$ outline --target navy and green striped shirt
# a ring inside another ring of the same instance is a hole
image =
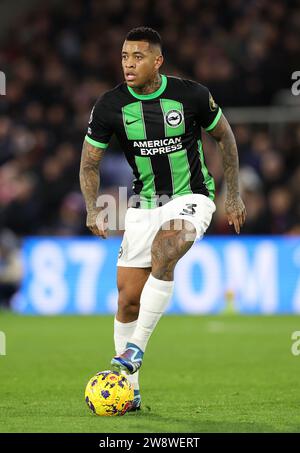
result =
[[[201,137],[201,127],[208,131],[215,127],[221,116],[221,109],[214,101],[208,89],[202,85],[193,81],[162,75],[162,84],[157,91],[148,95],[139,95],[124,83],[105,93],[96,103],[92,111],[87,134],[85,139],[94,146],[103,149],[107,147],[112,134],[116,134],[135,177],[133,188],[135,193],[139,194],[144,206],[153,207],[153,198],[163,195],[171,197],[195,193],[203,194],[213,199],[215,190],[214,181],[206,167],[203,153]]]

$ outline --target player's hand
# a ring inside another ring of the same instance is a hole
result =
[[[106,239],[108,235],[107,229],[108,225],[106,217],[107,217],[107,213],[103,212],[101,208],[96,208],[91,211],[88,211],[87,216],[86,225],[94,235],[101,237],[104,239]]]
[[[246,217],[246,211],[245,206],[242,200],[239,195],[234,197],[228,196],[227,197],[225,201],[225,210],[228,220],[229,225],[234,225],[235,230],[238,235],[240,233],[240,229],[243,225],[245,221]]]

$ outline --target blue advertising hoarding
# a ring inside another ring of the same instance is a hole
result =
[[[206,237],[203,241],[198,241],[176,266],[174,294],[168,309],[168,313],[184,313],[195,314],[218,313],[228,310],[251,314],[300,313],[300,238],[266,237],[261,238],[251,237],[230,238],[226,237]],[[116,275],[116,262],[121,240],[120,238],[111,238],[105,241],[94,238],[29,238],[24,241],[23,248],[24,276],[20,290],[14,300],[14,309],[20,313],[49,315],[60,314],[97,314],[115,313],[117,302]]]

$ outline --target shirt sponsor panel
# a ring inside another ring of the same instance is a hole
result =
[[[183,146],[181,137],[177,137],[173,138],[167,138],[158,140],[154,140],[134,141],[133,146],[134,148],[139,150],[141,156],[146,156],[158,154],[167,154],[175,151],[182,150]]]

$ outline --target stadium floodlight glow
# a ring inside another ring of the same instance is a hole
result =
[[[0,95],[6,95],[6,76],[4,72],[0,71]]]

